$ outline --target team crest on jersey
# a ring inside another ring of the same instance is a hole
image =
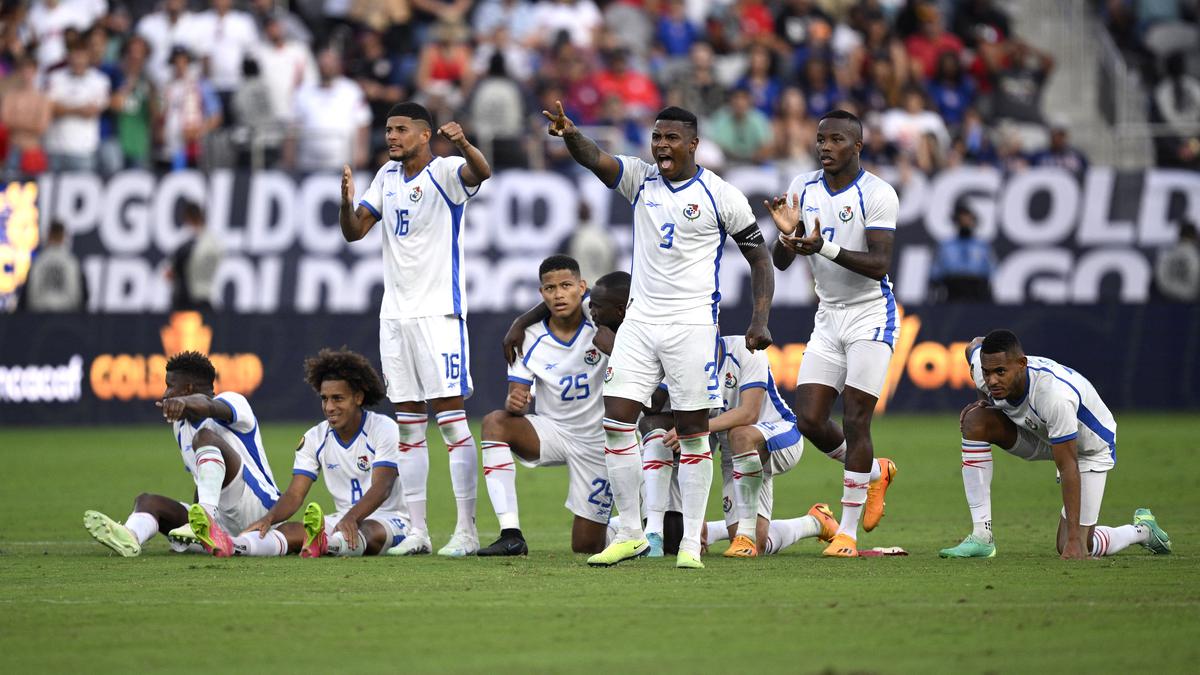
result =
[[[358,457],[356,465],[360,471],[366,471],[370,468],[368,456],[364,455]]]
[[[728,372],[725,375],[725,379],[724,386],[731,389],[737,386],[738,380],[732,373]]]
[[[596,348],[591,348],[586,351],[584,358],[585,363],[589,365],[593,365],[597,364],[600,359],[599,352]]]
[[[700,208],[699,204],[688,204],[682,213],[688,220],[696,220],[700,215]]]
[[[610,365],[606,370],[604,378],[604,382],[611,382],[613,375],[613,369]]]
[[[851,206],[847,205],[839,212],[839,219],[844,222],[849,222],[853,217],[853,211]]]
[[[414,186],[412,190],[409,195],[410,201],[415,203],[420,201],[423,195],[422,188],[418,185],[419,186]]]
[[[1036,423],[1031,417],[1026,417],[1024,421],[1026,425],[1032,430],[1036,431],[1037,427]]]

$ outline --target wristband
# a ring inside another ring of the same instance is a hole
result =
[[[821,248],[816,252],[820,255],[830,260],[834,260],[840,252],[841,248],[840,245],[828,240],[823,242]]]

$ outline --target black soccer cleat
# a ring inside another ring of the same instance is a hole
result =
[[[500,538],[487,547],[481,548],[477,551],[477,556],[516,556],[528,554],[528,548],[520,529],[502,529]]]

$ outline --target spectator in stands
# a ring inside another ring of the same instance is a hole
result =
[[[477,76],[483,76],[490,68],[492,54],[499,54],[504,58],[506,74],[523,85],[527,85],[532,79],[535,54],[526,47],[513,39],[508,28],[501,24],[493,32],[480,37],[480,43],[475,51],[473,59],[473,70]]]
[[[809,43],[815,31],[819,34],[828,34],[835,21],[812,0],[787,0],[774,17],[775,43],[777,48],[789,65],[793,63],[801,67],[806,60]]]
[[[300,88],[296,95],[292,128],[285,145],[284,164],[306,171],[337,170],[346,164],[361,168],[367,158],[369,125],[372,117],[361,87],[343,75],[340,55],[328,47],[318,54],[317,61],[319,77],[317,83]]]
[[[995,257],[990,245],[975,237],[977,222],[975,214],[964,201],[959,201],[954,208],[953,217],[957,230],[957,236],[941,243],[930,274],[930,278],[935,287],[935,295],[947,302],[990,302],[992,298],[990,281],[995,265]]]
[[[1044,167],[1048,166],[1059,167],[1069,170],[1082,180],[1087,171],[1088,162],[1084,154],[1078,149],[1069,144],[1069,131],[1066,124],[1062,122],[1057,122],[1051,126],[1049,146],[1033,155],[1030,160],[1032,166]]]
[[[294,41],[307,45],[311,44],[313,39],[312,33],[299,16],[283,7],[275,0],[250,0],[249,13],[255,21],[260,33],[265,34],[267,29],[267,24],[273,21],[281,23],[283,28],[284,40],[289,42]]]
[[[940,54],[935,75],[928,88],[937,110],[948,127],[956,128],[962,123],[965,112],[974,102],[976,90],[973,80],[963,72],[959,57],[953,53],[947,51]]]
[[[511,39],[519,44],[525,45],[537,41],[534,36],[535,22],[534,6],[527,0],[485,0],[477,4],[473,17],[473,29],[476,36],[485,39],[501,27],[506,28]]]
[[[231,103],[237,122],[231,135],[234,150],[238,153],[237,165],[258,170],[275,166],[280,155],[285,125],[283,120],[274,108],[274,100],[269,84],[270,78],[262,77],[258,61],[248,57],[243,63],[242,83],[234,93]]]
[[[880,127],[888,141],[895,144],[902,152],[913,153],[917,150],[920,140],[928,133],[932,133],[941,148],[949,148],[949,135],[942,118],[936,113],[928,109],[926,97],[922,91],[915,86],[909,86],[904,95],[904,107],[889,109],[880,118]]]
[[[471,129],[477,145],[495,167],[525,166],[524,151],[522,147],[522,136],[525,132],[524,96],[518,84],[507,73],[505,56],[501,53],[494,52],[486,75],[475,87],[468,106]]]
[[[432,33],[432,40],[421,47],[415,82],[415,91],[435,108],[440,103],[452,108],[459,107],[474,84],[475,74],[472,68],[472,55],[467,26],[457,23],[443,23],[435,27]]]
[[[176,46],[189,48],[195,36],[194,31],[196,15],[187,10],[187,0],[163,0],[160,10],[143,16],[136,25],[136,33],[145,39],[150,46],[149,73],[156,84],[161,86],[174,76],[169,57]]]
[[[223,110],[230,111],[233,94],[241,83],[243,74],[243,62],[246,57],[252,55],[259,45],[260,37],[254,20],[246,13],[232,8],[233,0],[210,0],[210,9],[197,15],[191,30],[191,44],[194,51],[203,57],[207,77],[221,102]],[[225,115],[224,123],[234,123],[233,115]]]
[[[916,12],[920,23],[920,30],[907,38],[904,45],[913,61],[914,72],[918,72],[924,79],[935,77],[939,58],[942,53],[948,52],[960,58],[965,47],[962,42],[955,34],[946,31],[941,11],[934,2],[926,2],[919,5]]]
[[[872,123],[867,127],[864,139],[864,144],[861,154],[862,164],[871,172],[878,173],[877,168],[885,166],[895,166],[900,158],[900,153],[896,145],[888,140],[877,123]]]
[[[578,223],[568,243],[568,254],[579,263],[581,277],[591,283],[615,269],[618,250],[617,245],[609,229],[593,218],[591,208],[586,200],[580,199],[578,207]]]
[[[594,47],[604,51],[624,50],[630,54],[634,63],[639,63],[655,45],[657,28],[654,16],[658,11],[642,7],[640,2],[617,1],[608,3],[602,10],[602,26],[594,41]]]
[[[1180,52],[1171,55],[1166,59],[1165,68],[1166,77],[1155,87],[1153,97],[1154,107],[1158,117],[1171,128],[1173,135],[1158,140],[1158,159],[1164,165],[1200,168],[1200,80],[1186,72],[1185,54]]]
[[[749,64],[747,72],[738,82],[735,86],[750,90],[755,107],[768,116],[773,114],[778,104],[778,99],[782,89],[781,82],[773,74],[774,69],[771,51],[764,45],[754,45],[749,52]]]
[[[608,68],[595,76],[595,83],[602,97],[617,96],[634,117],[646,117],[656,114],[662,107],[661,97],[656,84],[646,75],[630,67],[630,53],[619,48],[608,56]]]
[[[31,55],[18,57],[15,66],[14,81],[0,100],[0,123],[8,132],[8,155],[6,165],[7,180],[15,180],[21,177],[35,175],[47,169],[47,160],[43,146],[43,137],[53,120],[55,104],[47,94],[37,88],[37,62]]]
[[[278,124],[282,125],[291,120],[296,92],[303,86],[311,84],[317,80],[316,65],[311,52],[305,43],[289,38],[286,25],[280,13],[266,17],[263,27],[264,42],[256,46],[253,54],[268,90],[270,99],[270,107]],[[362,43],[365,47],[371,39],[364,37]]]
[[[37,0],[29,9],[25,22],[28,27],[29,42],[36,45],[36,58],[40,72],[44,73],[63,62],[67,57],[68,47],[66,39],[68,30],[80,34],[90,27],[99,17],[89,3],[75,2],[71,0]]]
[[[407,81],[405,63],[399,55],[388,51],[385,46],[382,34],[373,30],[367,30],[359,34],[357,54],[347,62],[347,75],[360,86],[371,112],[370,132],[367,141],[373,154],[386,146],[384,135],[379,132],[385,128],[388,111],[396,102],[407,99]]]
[[[1053,56],[1016,39],[1007,42],[1007,58],[1003,67],[994,77],[995,90],[993,94],[992,118],[1045,126],[1041,107],[1041,97],[1047,79],[1054,66]]]
[[[804,86],[809,115],[818,119],[833,109],[842,97],[842,93],[835,83],[830,68],[829,62],[822,57],[809,58],[805,66],[805,81]]]
[[[109,79],[90,65],[91,56],[86,39],[77,38],[68,46],[67,67],[54,70],[47,77],[47,92],[54,105],[54,120],[45,136],[46,149],[49,155],[50,168],[55,171],[95,171],[97,164],[97,153],[100,141],[100,114],[108,108],[110,93]]]
[[[30,267],[18,304],[19,310],[34,312],[78,312],[85,311],[88,299],[88,287],[79,260],[72,252],[66,237],[66,231],[62,222],[56,220],[51,223],[46,241],[38,249]]]
[[[671,69],[665,79],[668,83],[668,103],[692,111],[702,119],[708,118],[726,102],[727,90],[717,79],[713,48],[706,42],[696,42],[691,48],[688,62],[678,69]]]
[[[978,110],[973,107],[965,111],[963,124],[953,142],[948,164],[953,165],[964,163],[978,165],[1000,166],[999,156],[988,131]]]
[[[565,32],[575,46],[585,49],[592,47],[594,35],[602,23],[602,15],[592,0],[540,0],[534,8],[533,28],[529,37],[534,45],[547,48],[556,41],[560,32]]]
[[[167,169],[179,169],[199,166],[208,134],[221,125],[223,110],[220,100],[211,86],[194,68],[191,54],[186,47],[177,46],[172,49],[170,59],[172,75],[161,88],[161,122],[159,156],[160,167]]]
[[[899,71],[889,58],[876,58],[871,63],[871,71],[870,78],[866,81],[861,83],[852,93],[853,98],[858,101],[869,110],[875,112],[882,112],[888,109],[902,107],[904,90],[903,84],[905,80],[903,71]]]
[[[817,168],[813,155],[813,150],[815,143],[816,121],[808,115],[803,93],[796,86],[784,89],[779,99],[778,113],[773,122],[774,154],[783,175],[797,175]]]
[[[409,0],[352,0],[347,18],[360,27],[386,35],[389,40],[412,42],[413,30],[411,25],[414,12]],[[460,15],[453,21],[458,22],[463,21]]]
[[[119,168],[150,168],[152,157],[153,123],[157,116],[158,96],[148,71],[150,51],[149,43],[140,36],[133,36],[125,43],[119,70],[112,81],[114,91],[110,103],[110,108],[114,116],[115,132],[120,158]]]
[[[978,49],[980,45],[1000,43],[1008,39],[1010,32],[1010,21],[1008,15],[996,7],[993,0],[968,0],[959,3],[954,16],[953,29],[967,48]]]
[[[763,113],[754,107],[751,94],[746,88],[736,88],[732,93],[729,104],[713,117],[707,137],[719,146],[729,160],[737,162],[761,162],[766,160],[772,155],[772,131],[770,121]]]
[[[693,45],[703,38],[703,31],[688,19],[684,0],[668,0],[666,11],[660,15],[656,28],[656,39],[666,56],[673,59],[684,60],[688,58]]]
[[[172,284],[171,311],[196,310],[211,310],[215,278],[223,253],[219,240],[206,228],[206,214],[199,204],[188,201],[181,206],[182,223],[193,231],[193,236],[172,255],[167,273]]]
[[[1198,242],[1196,224],[1187,220],[1180,222],[1179,238],[1175,246],[1162,250],[1155,261],[1154,276],[1156,289],[1164,298],[1176,302],[1194,303],[1200,300],[1200,242]]]

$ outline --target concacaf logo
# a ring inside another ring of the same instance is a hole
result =
[[[731,389],[737,386],[738,382],[737,378],[731,373],[726,373],[725,378],[724,386]]]
[[[415,203],[420,201],[423,195],[422,190],[420,186],[414,186],[409,195],[409,200]]]
[[[853,212],[851,206],[848,205],[843,208],[839,214],[839,219],[844,222],[849,222],[853,217]]]
[[[367,456],[364,455],[357,458],[357,466],[360,471],[366,471],[370,469],[369,460]]]
[[[585,363],[589,365],[595,365],[600,360],[599,351],[594,348],[589,348],[585,353]]]
[[[682,214],[689,220],[696,220],[700,215],[700,206],[697,204],[688,204]]]
[[[610,365],[606,370],[605,377],[604,375],[604,380],[606,383],[611,381],[613,376],[613,369]]]

